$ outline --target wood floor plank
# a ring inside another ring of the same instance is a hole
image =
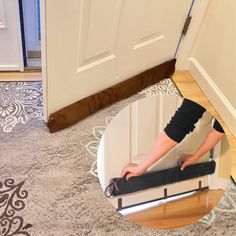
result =
[[[185,198],[162,204],[161,206],[154,207],[145,211],[140,212],[133,214],[128,215],[127,218],[133,222],[142,226],[163,229],[169,229],[181,227],[194,223],[210,212],[214,207],[223,195],[224,194],[223,190],[207,190],[200,192],[196,193],[192,196],[186,197]]]
[[[33,71],[29,72],[0,72],[0,81],[41,81],[42,79],[42,73],[40,72],[36,72]]]

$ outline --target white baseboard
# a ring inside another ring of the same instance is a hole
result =
[[[0,71],[21,71],[22,70],[21,66],[17,65],[0,65]]]
[[[224,121],[225,123],[231,131],[234,136],[236,137],[236,110],[224,95],[221,90],[217,87],[213,80],[201,65],[197,59],[193,57],[192,57],[188,60],[190,60],[190,64],[189,71],[197,83],[203,91],[216,110]]]

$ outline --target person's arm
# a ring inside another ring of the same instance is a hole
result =
[[[127,181],[129,178],[143,174],[146,170],[156,162],[170,150],[177,144],[177,142],[168,137],[164,131],[162,131],[156,140],[154,145],[151,151],[147,156],[144,161],[139,164],[139,165],[132,163],[130,163],[123,168],[121,173],[121,177],[122,177],[126,176]]]
[[[222,132],[217,131],[215,128],[212,128],[207,135],[203,142],[197,150],[193,155],[185,155],[178,160],[179,164],[181,164],[181,170],[184,170],[185,167],[199,160],[202,156],[208,152],[224,137],[224,133]]]

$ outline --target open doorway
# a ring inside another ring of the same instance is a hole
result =
[[[24,64],[25,69],[40,69],[40,71],[42,67],[41,58],[41,37],[40,14],[40,0],[19,0],[20,12],[21,23],[22,39],[23,46]]]

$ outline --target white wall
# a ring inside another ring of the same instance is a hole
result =
[[[19,11],[18,0],[0,0],[0,70],[23,70],[23,61],[22,50],[21,39],[20,24]]]
[[[209,5],[198,36],[195,43],[190,60],[190,72],[194,78],[211,102],[235,136],[236,136],[236,48],[235,44],[236,40],[236,0],[211,0]]]

